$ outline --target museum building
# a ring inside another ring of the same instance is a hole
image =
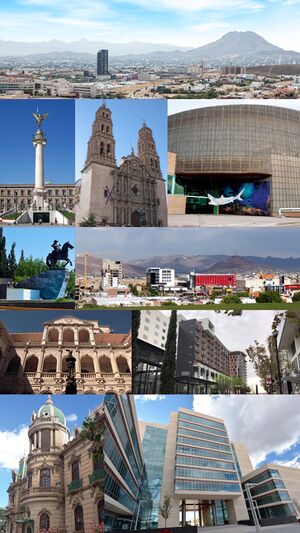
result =
[[[50,530],[62,533],[81,532],[89,529],[96,531],[100,526],[103,520],[103,482],[104,472],[102,447],[88,440],[81,438],[80,430],[76,429],[74,438],[70,439],[70,434],[64,413],[54,405],[50,397],[37,413],[32,413],[31,423],[28,431],[29,447],[29,454],[21,459],[18,471],[12,471],[12,480],[8,488],[9,500],[6,512],[6,533],[37,533]],[[103,422],[103,408],[99,406],[90,416],[98,428]]]
[[[300,111],[277,106],[252,104],[230,104],[188,110],[170,116],[168,129],[169,147],[169,167],[168,198],[169,214],[224,214],[277,216],[282,213],[282,209],[292,213],[295,208],[300,209]]]

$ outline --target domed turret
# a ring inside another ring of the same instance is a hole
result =
[[[39,410],[37,414],[37,418],[41,418],[46,419],[50,417],[51,418],[56,418],[60,423],[66,427],[67,427],[66,423],[66,419],[65,416],[61,410],[54,406],[51,396],[49,396],[47,402],[46,400],[46,404],[42,406]]]
[[[49,396],[45,404],[41,406],[37,413],[33,413],[32,418],[32,422],[28,433],[30,441],[30,453],[39,453],[43,451],[60,451],[69,439],[70,434],[66,422],[66,418],[64,414],[61,410],[54,406],[53,402],[50,396]]]

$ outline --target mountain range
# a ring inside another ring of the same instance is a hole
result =
[[[125,277],[134,277],[143,276],[147,268],[152,267],[171,268],[175,269],[176,274],[187,274],[192,270],[199,273],[210,273],[215,274],[219,273],[244,274],[248,274],[261,271],[270,273],[274,272],[281,273],[285,273],[300,272],[300,257],[296,258],[291,257],[287,258],[271,257],[244,256],[214,255],[201,255],[189,256],[181,255],[169,256],[157,256],[150,258],[122,262],[123,268],[123,273]],[[88,254],[87,263],[87,274],[93,274],[101,271],[102,265],[102,259],[96,257]],[[84,272],[84,256],[78,255],[76,258],[76,271],[77,275],[82,276]]]
[[[164,60],[180,58],[184,60],[210,60],[218,58],[224,58],[233,59],[239,57],[267,57],[276,59],[280,56],[282,63],[287,59],[300,60],[300,53],[283,49],[270,43],[256,33],[251,31],[240,32],[235,30],[227,33],[219,39],[206,45],[194,48],[182,47],[170,44],[137,42],[119,43],[109,43],[101,41],[91,41],[83,39],[77,41],[67,42],[60,40],[55,40],[39,42],[21,42],[0,40],[0,56],[50,56],[54,58],[63,57],[67,54],[77,54],[94,56],[99,49],[104,48],[108,49],[110,56],[157,59]]]

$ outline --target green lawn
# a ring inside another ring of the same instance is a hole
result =
[[[173,305],[156,306],[132,307],[118,306],[118,309],[137,310],[144,310],[148,309],[153,310],[170,310],[174,309],[181,310],[225,310],[229,311],[252,310],[284,310],[295,311],[300,310],[300,302],[297,302],[288,304],[280,303],[254,304],[217,305],[216,304],[210,305],[191,305],[179,306]],[[114,309],[114,307],[109,306],[85,305],[79,309],[91,310],[110,309]]]

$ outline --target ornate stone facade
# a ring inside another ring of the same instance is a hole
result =
[[[144,123],[138,134],[138,156],[132,151],[131,155],[123,158],[121,165],[117,166],[115,158],[115,144],[111,112],[104,103],[97,111],[88,148],[87,157],[78,188],[79,199],[76,209],[76,220],[78,225],[93,214],[98,225],[127,226],[167,226],[167,213],[165,183],[160,168],[160,161],[151,129]]]
[[[114,334],[109,326],[100,326],[97,320],[85,320],[75,317],[65,317],[44,323],[44,332],[36,333],[12,333],[10,337],[21,362],[24,372],[30,383],[34,393],[39,394],[51,393],[60,394],[65,392],[66,379],[68,375],[66,359],[68,355],[67,349],[73,351],[73,355],[76,359],[75,372],[78,394],[98,394],[108,392],[126,393],[131,391],[131,334]]]
[[[80,437],[80,431],[75,429],[75,437],[71,440],[64,413],[54,406],[50,396],[45,405],[40,408],[38,413],[32,413],[32,421],[28,431],[29,443],[29,455],[21,460],[18,472],[12,471],[12,481],[8,489],[9,501],[6,515],[7,519],[7,533],[38,533],[42,530],[58,531],[64,533],[90,531],[96,531],[92,524],[100,524],[103,519],[103,505],[102,482],[104,472],[101,446],[97,448],[99,452],[95,458],[93,443]],[[103,410],[100,406],[92,415],[100,425],[103,415]]]
[[[12,342],[11,338],[3,323],[0,320],[0,394],[7,394],[14,393],[16,394],[29,393],[33,392],[27,376],[24,374],[20,359],[17,354]]]
[[[19,212],[23,211],[31,207],[33,200],[34,184],[2,184],[0,187],[0,215],[5,213],[11,209],[15,209]],[[48,205],[55,210],[61,210],[74,211],[75,207],[75,185],[63,184],[45,184],[45,188]]]

